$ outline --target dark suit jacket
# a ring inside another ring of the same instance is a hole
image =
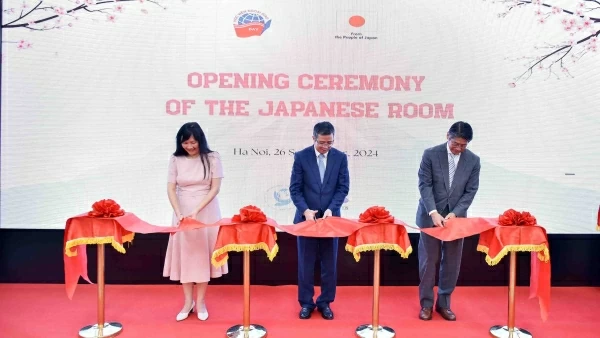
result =
[[[349,177],[347,155],[333,148],[329,150],[327,157],[326,171],[325,171],[323,183],[321,182],[315,150],[313,145],[295,153],[289,188],[292,201],[297,208],[294,219],[294,224],[305,220],[303,214],[306,209],[317,210],[319,211],[318,217],[322,217],[322,213],[329,208],[334,216],[341,216],[340,209],[349,191]]]
[[[467,217],[467,211],[473,200],[479,186],[480,158],[467,149],[461,155],[454,175],[452,187],[449,187],[449,174],[447,145],[445,143],[425,150],[423,155],[418,174],[419,180],[418,185],[421,197],[419,203],[416,218],[416,224],[422,228],[433,227],[433,222],[429,212],[436,210],[441,213],[448,204],[449,210],[458,217]]]

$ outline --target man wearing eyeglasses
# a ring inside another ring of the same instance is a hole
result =
[[[320,122],[315,125],[313,131],[313,145],[295,153],[289,188],[292,201],[296,207],[294,224],[306,221],[316,222],[317,219],[332,216],[340,216],[340,209],[349,191],[349,177],[347,155],[333,147],[335,132],[333,125],[328,122]],[[324,319],[330,320],[335,317],[329,305],[334,301],[336,290],[336,269],[338,246],[338,238],[326,238],[297,236],[298,256],[298,298],[301,308],[299,315],[299,319],[308,319],[316,307]],[[321,294],[314,302],[314,271],[316,262],[320,262],[321,272]]]
[[[446,135],[447,142],[425,150],[422,159],[418,173],[418,184],[420,196],[416,218],[416,223],[420,228],[443,227],[448,219],[467,216],[467,210],[471,204],[477,192],[479,185],[480,161],[479,157],[466,148],[473,137],[473,130],[468,123],[460,121],[453,124]],[[419,288],[419,294],[421,309],[419,315],[420,320],[431,320],[434,303],[434,294],[433,289],[435,285],[436,265],[441,259],[439,272],[438,291],[435,309],[445,320],[453,321],[457,319],[450,307],[451,295],[455,288],[460,269],[463,244],[463,239],[452,241],[442,241],[421,232],[418,249],[420,283]]]

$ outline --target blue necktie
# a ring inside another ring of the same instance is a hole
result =
[[[322,184],[323,182],[325,170],[325,165],[324,160],[325,156],[323,154],[319,154],[318,159],[318,165],[321,181]]]

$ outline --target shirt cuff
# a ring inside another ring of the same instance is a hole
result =
[[[434,213],[437,213],[437,210],[433,210],[429,212],[429,216],[430,216]]]

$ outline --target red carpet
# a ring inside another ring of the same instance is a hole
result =
[[[207,300],[210,316],[207,322],[200,322],[195,315],[182,322],[175,322],[175,316],[182,306],[182,293],[179,286],[132,286],[110,285],[106,287],[106,320],[121,322],[125,328],[119,337],[168,338],[186,337],[223,338],[228,327],[242,322],[243,295],[241,286],[209,286]],[[435,315],[432,321],[424,322],[417,319],[419,308],[416,287],[381,287],[380,323],[395,329],[397,337],[489,337],[489,327],[496,324],[506,324],[507,308],[507,287],[460,287],[455,291],[453,309],[459,319],[455,322],[448,322]],[[0,284],[0,338],[15,338],[37,337],[52,338],[77,337],[78,330],[85,325],[93,324],[96,318],[96,290],[94,285],[79,285],[72,302],[67,299],[63,285]],[[336,317],[333,321],[324,321],[316,311],[310,320],[299,320],[295,286],[266,287],[254,285],[251,289],[251,322],[266,326],[270,338],[312,338],[353,337],[356,326],[370,322],[372,287],[339,287],[336,301],[331,305]],[[600,288],[553,288],[550,318],[546,323],[541,322],[537,300],[527,300],[528,288],[517,288],[517,326],[528,329],[535,337],[545,338],[554,337],[598,337],[598,317],[595,310],[600,301]]]

